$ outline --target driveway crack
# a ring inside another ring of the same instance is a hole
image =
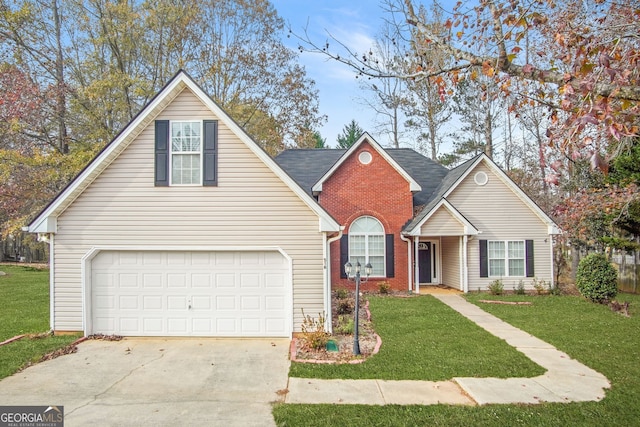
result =
[[[69,412],[65,411],[66,414],[70,415],[78,410],[90,405],[94,403],[102,396],[108,393],[112,389],[119,384],[129,377],[135,372],[142,368],[163,358],[165,354],[164,352],[161,352],[159,356],[155,358],[149,360],[145,363],[135,367],[123,376],[114,382],[101,392],[94,395],[92,399],[89,400],[85,403],[73,409]]]

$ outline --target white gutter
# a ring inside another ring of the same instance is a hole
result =
[[[332,318],[331,295],[331,268],[330,245],[342,237],[344,227],[341,226],[337,236],[327,239],[327,232],[323,233],[327,244],[323,248],[323,254],[325,266],[324,286],[325,290],[325,315],[326,319],[325,326],[327,332],[332,333]]]
[[[407,242],[408,262],[408,290],[410,294],[412,290],[412,262],[411,239],[405,238],[404,234],[400,234],[400,236],[401,240]]]

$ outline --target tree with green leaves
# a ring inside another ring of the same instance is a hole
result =
[[[364,131],[353,118],[351,122],[344,126],[341,134],[337,138],[338,148],[347,149],[351,147],[360,137],[364,132]]]
[[[315,139],[315,144],[314,148],[323,149],[329,148],[326,144],[326,138],[323,138],[320,132],[318,131],[314,131],[313,135],[314,141]]]

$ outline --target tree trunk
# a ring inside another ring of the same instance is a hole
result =
[[[492,115],[490,110],[485,112],[484,127],[485,152],[485,153],[489,158],[493,158],[493,154],[492,135],[493,131],[492,124]]]
[[[65,155],[69,149],[67,141],[66,116],[66,101],[64,75],[64,66],[62,46],[61,29],[60,17],[58,5],[58,0],[52,0],[52,7],[54,22],[56,37],[56,104],[56,113],[58,125],[58,150]]]

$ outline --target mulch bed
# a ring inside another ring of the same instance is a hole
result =
[[[359,315],[359,339],[360,355],[353,355],[354,338],[354,334],[339,334],[335,333],[329,338],[337,344],[338,351],[329,351],[325,349],[312,349],[305,345],[305,341],[303,337],[293,339],[291,347],[291,360],[294,361],[308,363],[360,363],[366,360],[370,356],[377,352],[381,344],[380,337],[376,334],[371,321],[371,314],[368,308],[368,301],[361,295]],[[336,331],[338,326],[339,313],[337,313],[338,301],[335,291],[332,294],[332,316],[333,330]],[[353,293],[351,292],[348,298],[355,302]],[[354,312],[348,315],[354,317]]]

